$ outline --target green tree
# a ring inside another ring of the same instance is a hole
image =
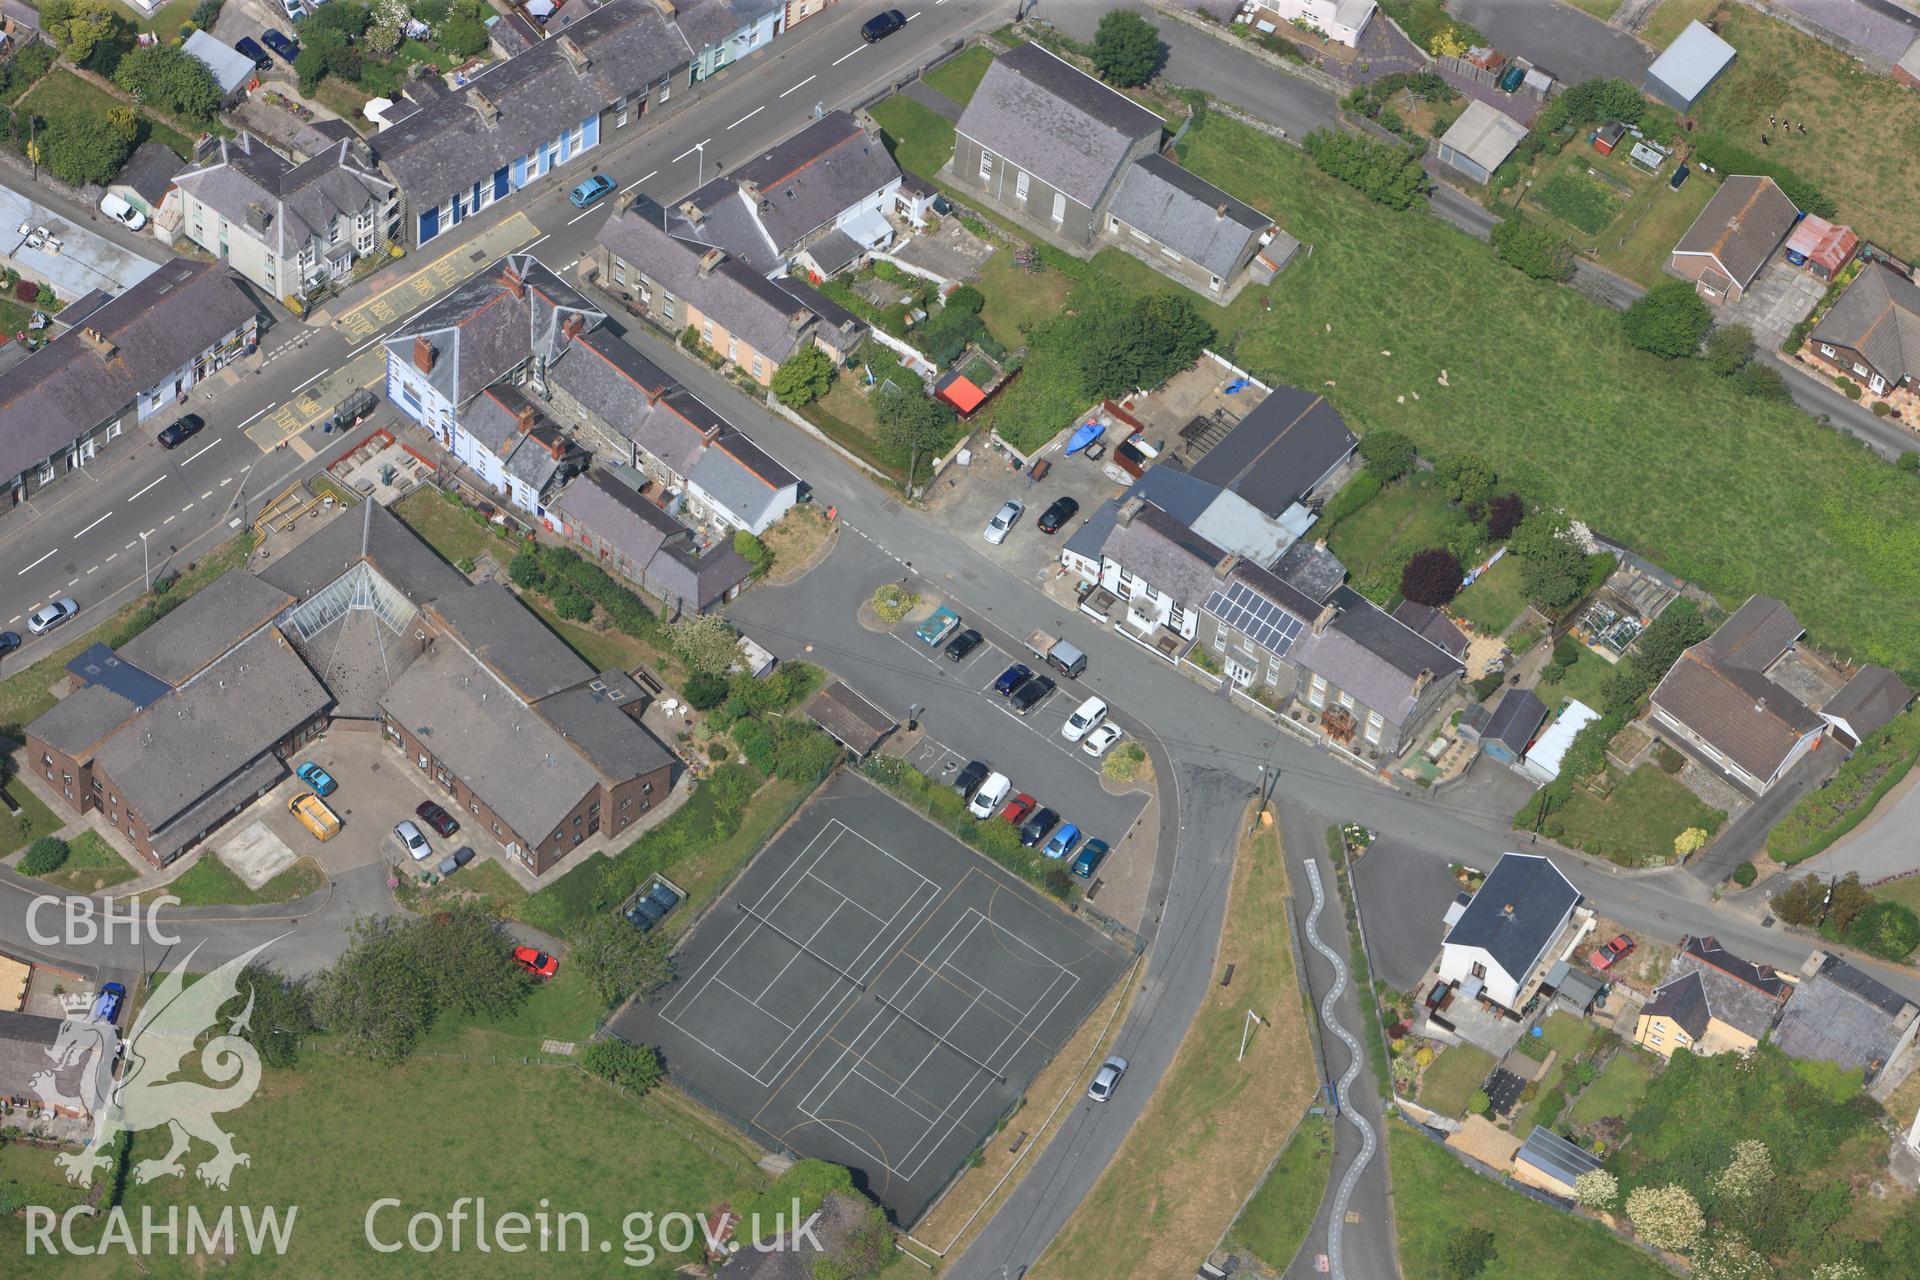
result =
[[[1302,139],[1302,145],[1321,169],[1390,208],[1398,210],[1408,209],[1424,194],[1429,182],[1415,150],[1391,142],[1379,141],[1342,130],[1316,129]]]
[[[1411,438],[1402,433],[1386,429],[1368,431],[1361,439],[1358,449],[1366,464],[1366,470],[1385,483],[1400,478],[1412,470],[1417,457],[1417,449]]]
[[[476,11],[470,8],[449,18],[440,29],[438,47],[444,52],[458,58],[470,57],[484,49],[487,43],[487,31],[482,19]]]
[[[1572,248],[1568,241],[1545,228],[1526,220],[1516,211],[1509,214],[1492,228],[1490,236],[1497,257],[1530,277],[1554,281],[1568,281],[1574,273]]]
[[[1858,871],[1847,874],[1831,884],[1827,902],[1825,918],[1841,936],[1847,935],[1857,919],[1874,901],[1870,891],[1861,883]]]
[[[1743,366],[1730,376],[1729,383],[1742,393],[1759,398],[1779,401],[1788,399],[1790,394],[1780,372],[1770,365],[1754,360]]]
[[[52,119],[38,132],[44,166],[59,180],[73,185],[108,184],[124,163],[131,149],[129,140],[111,128],[103,128],[92,116],[70,112]]]
[[[18,864],[18,870],[25,875],[35,877],[45,876],[56,870],[65,863],[69,855],[69,847],[65,841],[55,836],[41,836],[32,842]]]
[[[1723,377],[1730,377],[1748,363],[1755,354],[1755,340],[1752,332],[1746,325],[1715,325],[1706,337],[1704,358],[1710,370]]]
[[[358,920],[349,932],[347,951],[320,977],[315,994],[316,1019],[349,1050],[388,1064],[404,1060],[432,1024],[435,1014],[434,980],[415,963],[415,949],[408,935],[410,926],[395,917]]]
[[[930,398],[916,387],[888,388],[879,392],[874,399],[874,410],[881,443],[893,453],[907,460],[907,484],[911,491],[917,476],[917,464],[921,457],[936,452],[948,442],[954,420],[952,408]]]
[[[1116,9],[1106,13],[1099,22],[1093,44],[1092,61],[1101,78],[1115,85],[1130,87],[1145,84],[1157,70],[1161,55],[1157,28],[1133,11]]]
[[[113,80],[139,102],[196,123],[204,123],[213,120],[222,105],[219,87],[206,64],[176,46],[157,45],[136,49],[121,59]]]
[[[1705,1229],[1705,1220],[1697,1200],[1683,1187],[1676,1185],[1662,1187],[1641,1187],[1627,1197],[1626,1211],[1638,1238],[1656,1248],[1681,1252],[1689,1251],[1699,1240]]]
[[[836,372],[833,360],[818,347],[809,345],[793,355],[776,369],[769,388],[785,404],[797,408],[813,402],[827,394]]]
[[[301,1042],[316,1030],[313,995],[306,980],[290,978],[264,965],[256,963],[245,967],[237,978],[238,999],[251,1002],[252,1011],[242,1036],[256,1048],[263,1065],[284,1069],[296,1066]]]
[[[662,1069],[657,1051],[651,1046],[635,1045],[616,1039],[594,1039],[582,1052],[582,1065],[589,1073],[604,1079],[633,1094],[645,1094],[661,1079]],[[628,926],[627,932],[636,932]]]
[[[1825,902],[1828,886],[1815,875],[1810,873],[1771,895],[1769,905],[1772,914],[1787,924],[1809,926],[1819,921]]]
[[[1615,78],[1587,80],[1568,89],[1562,96],[1565,101],[1562,110],[1565,123],[1574,124],[1594,123],[1616,120],[1630,124],[1639,122],[1645,112],[1647,104],[1639,88],[1628,82]]]
[[[763,572],[772,565],[773,557],[772,552],[761,538],[746,529],[735,530],[732,540],[733,551],[749,563],[756,573]]]
[[[1447,1280],[1472,1280],[1480,1275],[1496,1256],[1494,1234],[1486,1228],[1465,1226],[1456,1229],[1449,1234],[1442,1248],[1442,1268]]]
[[[738,635],[724,617],[717,614],[705,614],[673,624],[670,630],[672,641],[692,671],[722,678],[739,659]]]
[[[1482,505],[1490,495],[1497,477],[1492,465],[1477,455],[1469,453],[1456,453],[1443,456],[1435,465],[1435,475],[1450,498],[1465,507],[1476,508]]]
[[[1124,298],[1109,293],[1085,308],[1067,332],[1090,399],[1116,398],[1155,385],[1192,364],[1215,337],[1215,331],[1185,295],[1153,294],[1143,298]]]
[[[633,995],[648,996],[666,984],[673,975],[665,933],[658,930],[641,932],[616,913],[602,912],[591,917],[573,936],[568,962],[577,967],[596,995],[609,1007]]]
[[[1666,359],[1682,358],[1693,354],[1712,325],[1711,311],[1688,280],[1674,280],[1661,283],[1631,305],[1622,317],[1623,332],[1629,344]]]
[[[1874,899],[1857,912],[1845,932],[1846,941],[1881,958],[1894,961],[1904,961],[1920,944],[1920,917],[1904,904],[1888,900]]]
[[[124,137],[131,143],[138,139],[141,117],[137,109],[127,104],[117,104],[107,109],[105,118],[110,128]]]
[[[104,74],[110,74],[122,55],[133,45],[133,26],[111,0],[44,0],[39,9],[41,29],[64,57],[75,63]]]
[[[293,67],[302,95],[310,97],[328,72],[329,66],[327,54],[320,48],[310,44],[301,48],[294,60]]]

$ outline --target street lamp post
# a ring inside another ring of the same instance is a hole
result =
[[[697,180],[696,189],[704,185],[704,142],[695,144],[695,149],[697,153]]]
[[[143,531],[140,536],[143,552],[143,590],[151,592],[150,561],[148,551],[148,533]]]

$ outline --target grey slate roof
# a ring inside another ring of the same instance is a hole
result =
[[[723,541],[701,552],[696,550],[690,541],[667,543],[646,567],[644,584],[657,595],[668,601],[682,601],[703,612],[721,602],[727,593],[752,576],[752,566],[732,549],[730,542]]]
[[[610,784],[617,785],[672,765],[673,757],[666,747],[624,709],[632,683],[623,673],[612,672],[544,699],[537,706],[538,713]]]
[[[859,257],[864,250],[860,244],[844,232],[836,228],[827,232],[804,250],[823,275],[832,276]]]
[[[174,177],[183,169],[184,163],[171,149],[159,143],[148,141],[136,147],[126,163],[115,177],[113,185],[130,187],[151,205],[157,206],[173,184]]]
[[[248,768],[277,741],[330,706],[331,697],[276,627],[265,627],[119,729],[96,754],[97,762],[125,799],[155,831]]]
[[[118,656],[176,688],[227,653],[235,644],[269,622],[294,600],[290,594],[265,582],[244,569],[236,568],[223,574],[119,649]]]
[[[1222,491],[1221,487],[1170,467],[1153,466],[1132,484],[1129,495],[1142,498],[1181,522],[1190,525],[1197,521]]]
[[[1510,688],[1481,731],[1481,739],[1497,741],[1507,746],[1517,755],[1523,754],[1532,738],[1547,717],[1547,707],[1531,690]]]
[[[617,548],[641,571],[666,542],[690,539],[690,531],[639,492],[637,482],[621,473],[628,473],[644,484],[644,478],[628,467],[598,467],[570,483],[553,505],[562,520],[585,528]]]
[[[372,561],[382,577],[416,605],[464,591],[469,584],[465,576],[444,561],[406,525],[377,502],[364,502],[357,509],[341,514],[263,568],[257,576],[302,601],[312,597],[364,558]]]
[[[1748,285],[1794,225],[1799,210],[1770,177],[1729,176],[1676,245],[1673,253],[1701,254],[1711,256],[1743,288]]]
[[[744,195],[758,190],[757,220],[783,258],[808,235],[833,222],[845,210],[901,179],[901,170],[879,138],[866,132],[847,111],[833,111],[728,174]]]
[[[615,0],[568,25],[561,37],[547,39],[479,74],[461,92],[440,97],[374,137],[378,157],[398,178],[415,208],[429,208],[482,180],[626,95],[643,93],[688,66],[691,55],[686,40],[658,8],[644,0]],[[563,37],[588,55],[586,67],[577,72],[562,47]],[[472,102],[478,93],[500,113],[492,125],[486,124]]]
[[[666,373],[610,330],[601,329],[583,333],[548,373],[549,381],[579,402],[613,430],[632,439],[651,414],[652,403],[676,385]]]
[[[289,767],[276,755],[268,750],[168,821],[150,832],[150,843],[155,853],[163,862],[170,861],[188,844],[235,812],[286,775]]]
[[[105,304],[40,350],[0,373],[0,480],[8,479],[41,462],[88,431],[132,406],[141,392],[148,391],[257,315],[257,307],[222,264],[175,258]],[[115,348],[105,359],[83,337],[86,330],[99,331]]]
[[[1838,344],[1860,351],[1878,373],[1893,379],[1920,375],[1920,287],[1885,265],[1868,263],[1813,329],[1810,337],[1817,343]]]
[[[1769,967],[1754,964],[1728,953],[1713,937],[1688,937],[1667,970],[1667,979],[1645,1011],[1649,1014],[1668,1013],[1696,1040],[1704,1034],[1708,1015],[1756,1039],[1762,1038],[1777,1017],[1792,988]]]
[[[104,685],[87,685],[69,694],[27,726],[27,733],[70,756],[83,760],[92,755],[92,749],[142,710],[138,705]]]
[[[244,131],[231,139],[222,139],[208,161],[178,174],[173,183],[226,218],[232,224],[229,233],[251,237],[279,258],[291,257],[313,240],[326,241],[328,230],[337,217],[354,217],[370,204],[380,207],[395,186],[357,156],[355,143],[346,139],[338,140],[302,164],[296,164]],[[269,217],[264,232],[253,231],[247,219],[253,206],[263,207]]]
[[[544,39],[539,28],[521,12],[517,10],[488,23],[489,42],[502,57],[512,58]]]
[[[1267,514],[1277,516],[1306,494],[1357,447],[1357,437],[1322,395],[1278,385],[1226,435],[1187,469],[1192,476],[1232,489]]]
[[[1801,738],[1824,722],[1792,693],[1762,674],[1804,631],[1800,623],[1780,600],[1755,595],[1705,640],[1686,651],[1653,691],[1652,704],[1731,759],[1740,768],[1761,779],[1770,779]]]
[[[507,255],[414,318],[405,330],[384,341],[390,356],[415,368],[416,338],[424,337],[434,349],[433,369],[422,376],[456,407],[463,406],[483,389],[531,358],[558,361],[571,343],[564,327],[576,319],[587,329],[603,321],[606,315],[531,254]],[[522,296],[516,297],[507,274],[519,277]]]
[[[1325,601],[1346,579],[1346,567],[1323,542],[1310,542],[1303,538],[1294,543],[1271,568],[1276,575],[1315,601]]]
[[[659,401],[630,437],[639,448],[652,455],[679,476],[686,477],[698,461],[707,442],[726,426],[725,421],[684,388],[673,391]]]
[[[729,425],[722,430],[704,450],[688,478],[746,522],[755,524],[781,492],[799,485],[799,479],[756,445],[745,435]]]
[[[817,316],[820,330],[816,335],[838,350],[850,353],[868,333],[869,327],[865,321],[818,290],[793,277],[781,277],[774,280],[775,285]]]
[[[1272,225],[1272,220],[1167,158],[1156,154],[1141,158],[1128,167],[1108,209],[1110,213],[1224,280],[1230,276],[1249,253],[1255,238]]]
[[[551,631],[505,587],[495,583],[481,583],[435,601],[432,606],[460,635],[465,644],[523,699],[531,703],[594,677],[594,670]]]
[[[1668,1017],[1695,1041],[1705,1036],[1712,1015],[1705,989],[1702,971],[1697,968],[1690,968],[1680,976],[1669,979],[1655,990],[1653,998],[1642,1010],[1645,1017]]]
[[[563,735],[457,644],[443,643],[415,663],[386,691],[381,704],[393,719],[430,745],[434,754],[524,840],[544,842],[577,802],[600,783],[599,774]],[[526,613],[515,601],[513,612]]]
[[[1469,639],[1442,610],[1403,599],[1392,612],[1394,618],[1458,659],[1464,660],[1470,645]]]
[[[1198,608],[1214,588],[1229,559],[1228,554],[1153,504],[1142,504],[1129,522],[1124,503],[1114,528],[1106,540],[1103,554],[1185,607]]]
[[[1115,526],[1120,500],[1116,498],[1104,502],[1073,532],[1064,545],[1065,550],[1095,562],[1100,560],[1105,542]],[[1154,467],[1149,474],[1159,469]]]
[[[991,64],[956,125],[955,130],[1089,208],[1097,207],[1131,147],[1141,138],[1158,138],[1163,126],[1161,118],[1031,42],[1000,56]]]
[[[1756,594],[1751,597],[1700,646],[1723,667],[1762,671],[1783,654],[1804,633],[1804,628],[1782,601]]]
[[[1482,948],[1517,982],[1524,982],[1580,898],[1579,891],[1546,857],[1505,852],[1444,939],[1445,944]]]
[[[1580,1175],[1603,1167],[1603,1162],[1593,1154],[1561,1137],[1545,1125],[1535,1125],[1514,1157],[1517,1162],[1523,1162],[1568,1186],[1572,1186]]]
[[[1911,703],[1914,695],[1895,674],[1885,667],[1869,665],[1860,669],[1821,710],[1822,716],[1845,721],[1854,733],[1863,737],[1882,727]]]
[[[1832,1062],[1844,1068],[1862,1068],[1869,1082],[1887,1063],[1912,1017],[1913,1005],[1897,993],[1837,957],[1826,957],[1817,973],[1798,984],[1771,1038],[1789,1056]]]
[[[461,413],[460,426],[487,447],[502,462],[506,473],[527,484],[536,494],[544,495],[548,486],[568,468],[576,465],[583,452],[542,410],[510,383],[500,383],[486,389]],[[522,431],[521,412],[530,411],[530,430]]]
[[[1421,692],[1415,686],[1423,670],[1436,682],[1464,669],[1459,661],[1349,588],[1341,586],[1330,597],[1338,612],[1322,630],[1307,632],[1292,649],[1298,666],[1323,677],[1334,687],[1348,692],[1393,724],[1402,724],[1415,707]]]

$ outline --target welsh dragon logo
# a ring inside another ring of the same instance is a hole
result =
[[[112,1025],[70,1012],[48,1054],[56,1068],[34,1075],[31,1086],[42,1102],[90,1113],[94,1126],[90,1147],[55,1157],[69,1181],[89,1186],[96,1172],[112,1164],[108,1151],[120,1134],[164,1127],[171,1131],[171,1148],[164,1156],[135,1163],[132,1172],[136,1183],[186,1172],[181,1161],[196,1139],[214,1148],[213,1156],[197,1166],[196,1175],[206,1184],[225,1190],[235,1169],[251,1162],[216,1121],[218,1114],[243,1107],[253,1097],[262,1076],[258,1052],[241,1034],[249,1028],[253,1007],[252,995],[220,1033],[200,1041],[221,1023],[220,1010],[237,997],[239,974],[271,941],[232,959],[190,985],[182,977],[200,947],[196,945],[153,989],[124,1044]],[[84,1064],[79,1097],[63,1094],[55,1076],[76,1064]],[[215,1084],[174,1077],[198,1046],[200,1073]],[[116,1079],[116,1058],[126,1058],[125,1071]]]

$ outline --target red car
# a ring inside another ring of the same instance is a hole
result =
[[[1007,821],[1017,826],[1029,816],[1037,805],[1033,797],[1025,793],[1017,793],[1002,810],[1000,816]]]
[[[416,810],[417,816],[442,837],[451,837],[459,828],[459,823],[444,808],[433,802],[427,801],[421,803]]]
[[[1636,949],[1637,943],[1624,933],[1592,952],[1588,958],[1589,964],[1597,970],[1605,971]]]
[[[557,972],[557,959],[530,946],[516,946],[512,953],[512,961],[529,974],[541,980],[552,979]]]

